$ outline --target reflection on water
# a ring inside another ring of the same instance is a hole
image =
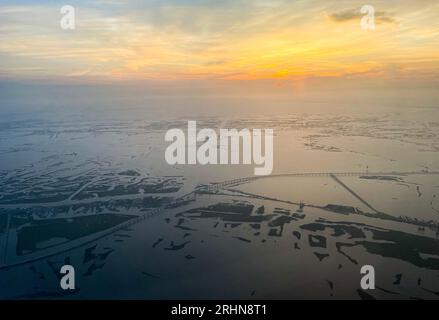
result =
[[[187,120],[179,117],[156,120],[154,116],[118,119],[117,114],[92,121],[79,117],[72,119],[60,115],[58,119],[24,119],[1,124],[0,179],[0,298],[208,298],[349,298],[360,299],[383,298],[436,298],[439,293],[439,245],[438,232],[439,210],[439,156],[437,112],[433,109],[412,117],[409,110],[404,114],[313,114],[288,112],[279,116],[256,115],[208,116],[201,113],[197,120],[201,127],[269,128],[275,128],[274,176],[255,179],[238,179],[252,176],[252,168],[247,166],[168,166],[164,160],[164,133],[168,128],[185,126]],[[59,290],[60,267],[65,264],[75,265],[78,289],[72,291]],[[376,266],[377,290],[365,292],[360,289],[360,267],[366,264]]]

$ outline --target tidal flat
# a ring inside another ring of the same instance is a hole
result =
[[[94,298],[203,299],[319,298],[324,299],[402,298],[437,299],[439,290],[439,243],[438,237],[439,203],[439,112],[435,109],[375,109],[367,113],[345,111],[335,113],[290,108],[278,113],[241,112],[222,114],[191,113],[200,128],[274,128],[274,170],[272,176],[253,179],[253,167],[244,165],[220,166],[202,166],[168,165],[164,160],[164,134],[168,128],[184,128],[188,115],[139,107],[133,116],[121,115],[116,109],[94,115],[87,109],[54,113],[25,114],[12,112],[0,125],[0,298],[48,298],[71,299]],[[78,288],[70,293],[59,290],[59,268],[66,263],[75,265]],[[360,289],[360,267],[366,263],[376,267],[377,289],[366,293]]]

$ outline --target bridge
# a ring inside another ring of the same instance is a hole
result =
[[[391,172],[321,172],[299,173],[291,173],[262,176],[257,176],[238,178],[210,184],[201,188],[199,187],[188,193],[175,199],[168,205],[148,211],[126,222],[104,231],[98,233],[92,239],[73,241],[70,244],[62,246],[62,248],[34,256],[7,264],[7,259],[6,254],[3,258],[2,264],[0,264],[0,270],[7,269],[44,259],[77,249],[86,245],[93,243],[118,231],[129,227],[142,221],[153,217],[174,206],[196,200],[196,194],[200,192],[215,192],[228,187],[263,179],[283,177],[332,177],[357,198],[374,211],[379,212],[337,178],[341,176],[396,176],[419,175],[439,175],[439,171],[420,171],[398,172],[393,171]],[[8,245],[6,238],[6,246]]]
[[[420,175],[439,175],[439,171],[414,171],[398,172],[394,171],[376,172],[359,172],[350,171],[346,172],[318,172],[296,173],[288,173],[271,175],[246,177],[228,180],[216,183],[212,183],[207,186],[207,192],[214,192],[219,190],[223,188],[229,187],[262,179],[274,178],[287,177],[329,177],[336,176],[334,177],[353,176],[397,176]]]
[[[338,178],[335,175],[331,174],[330,177],[334,180],[351,194],[361,202],[367,207],[376,213],[381,213],[377,210],[365,200],[349,187]]]
[[[161,207],[150,210],[136,217],[118,225],[98,233],[91,239],[80,239],[72,241],[67,244],[60,245],[63,248],[52,251],[47,251],[44,253],[39,253],[36,255],[28,257],[22,260],[10,263],[7,263],[8,240],[9,228],[6,232],[6,236],[3,260],[0,266],[0,271],[4,269],[8,269],[45,259],[83,247],[124,229],[128,228],[143,221],[158,215],[169,207],[169,205],[167,206]],[[190,201],[194,201],[196,198],[196,193],[193,191],[174,200],[171,204],[176,205]]]

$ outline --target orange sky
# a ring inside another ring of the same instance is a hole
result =
[[[137,1],[114,1],[99,1],[77,2],[76,9],[76,30],[62,30],[59,25],[61,4],[57,5],[52,2],[36,4],[31,0],[22,4],[1,4],[0,11],[0,77],[17,78],[98,77],[112,79],[193,79],[238,80],[266,79],[299,81],[316,77],[352,77],[388,79],[413,79],[436,82],[439,74],[439,1],[371,1],[377,13],[375,30],[363,30],[360,25],[362,2],[350,1],[195,1],[147,1],[140,8]]]

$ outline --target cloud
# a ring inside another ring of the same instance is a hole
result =
[[[157,79],[179,78],[186,79],[200,78],[245,79],[298,78],[302,77],[371,74],[386,73],[388,65],[412,65],[411,71],[428,72],[438,69],[437,20],[434,15],[439,5],[433,3],[413,10],[410,6],[399,6],[381,5],[375,15],[377,23],[395,23],[394,17],[398,17],[399,28],[380,28],[372,33],[363,33],[358,25],[363,15],[360,11],[361,4],[350,6],[356,10],[347,10],[335,0],[315,1],[263,0],[151,0],[147,2],[112,0],[107,2],[96,0],[87,3],[77,0],[77,28],[73,31],[62,30],[59,25],[60,15],[59,7],[51,2],[45,5],[7,6],[0,5],[0,50],[1,72],[18,76],[46,75],[51,76],[98,76]],[[424,64],[410,64],[413,59],[427,62]],[[373,37],[374,46],[368,45]]]
[[[365,15],[360,12],[360,9],[348,9],[350,10],[346,10],[329,14],[328,17],[333,21],[339,23],[355,20],[361,21],[359,20]],[[394,23],[395,19],[388,13],[383,11],[376,11],[375,14],[375,21],[378,23]]]

